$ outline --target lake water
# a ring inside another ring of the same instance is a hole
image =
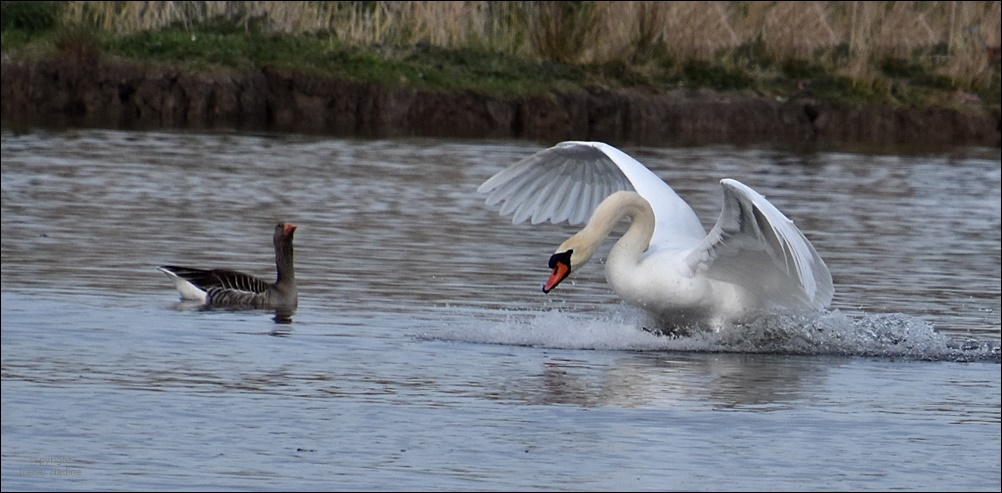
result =
[[[550,254],[576,226],[513,224],[484,202],[476,187],[496,171],[551,143],[424,140],[349,140],[296,136],[82,130],[18,133],[2,132],[2,490],[15,490],[822,490],[1000,491],[1002,464],[1000,373],[1000,152],[997,148],[899,156],[822,152],[803,155],[768,149],[715,147],[674,149],[623,147],[674,186],[710,227],[720,209],[720,178],[735,177],[764,194],[806,233],[833,272],[836,292],[831,311],[814,317],[773,316],[714,334],[669,340],[640,331],[643,315],[620,302],[605,283],[601,262],[592,262],[547,296],[540,291]],[[294,221],[300,305],[290,322],[265,311],[199,311],[183,304],[157,264],[228,267],[273,277],[272,227],[280,220]]]

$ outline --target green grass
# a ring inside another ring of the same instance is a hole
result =
[[[169,29],[116,36],[94,34],[90,40],[104,57],[141,62],[173,65],[196,71],[210,71],[222,68],[239,69],[266,68],[289,70],[378,84],[448,90],[471,90],[497,95],[537,94],[553,89],[572,89],[581,85],[587,75],[581,67],[553,62],[539,62],[477,49],[445,49],[427,45],[399,48],[374,47],[364,48],[345,45],[328,36],[247,33],[221,29],[201,29],[194,31]],[[2,52],[8,57],[58,57],[66,54],[57,47],[57,40],[71,35],[71,30],[63,28],[42,33],[34,33],[19,29],[4,30],[2,36]]]
[[[51,30],[57,26],[61,6],[59,2],[44,1],[32,2],[5,2],[0,2],[0,30],[6,33],[8,30],[21,32],[27,36]]]

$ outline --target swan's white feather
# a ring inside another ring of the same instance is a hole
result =
[[[615,191],[634,190],[649,201],[656,214],[656,229],[651,244],[653,248],[674,247],[692,247],[704,237],[706,232],[693,210],[660,178],[636,160],[613,146],[599,142],[566,141],[536,153],[499,172],[487,180],[478,188],[479,192],[488,194],[486,202],[492,206],[502,202],[500,215],[513,215],[512,221],[516,224],[531,218],[533,224],[548,221],[555,223],[567,221],[571,224],[585,223],[599,203]]]
[[[638,161],[612,146],[599,142],[568,141],[540,151],[506,168],[484,182],[477,191],[488,194],[487,205],[501,204],[501,215],[513,215],[513,224],[529,220],[534,224],[546,221],[579,224],[585,222],[603,199],[617,191],[634,190],[649,203],[655,214],[655,229],[644,257],[671,255],[688,265],[690,278],[701,276],[734,285],[755,296],[759,301],[797,308],[823,309],[830,304],[834,290],[829,270],[810,242],[789,219],[757,192],[733,179],[721,180],[725,200],[720,215],[710,233],[706,232],[691,207],[674,192],[671,187]],[[676,271],[649,275],[680,275]]]
[[[700,244],[687,254],[686,260],[694,272],[705,271],[708,277],[752,288],[761,297],[771,303],[802,308],[823,309],[831,302],[834,291],[830,272],[818,253],[799,229],[782,213],[763,196],[745,185],[733,179],[725,179],[720,182],[724,192],[723,208],[715,225]]]

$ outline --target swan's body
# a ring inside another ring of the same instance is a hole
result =
[[[298,304],[298,294],[295,278],[293,236],[296,226],[290,223],[278,223],[275,228],[273,239],[275,249],[277,280],[271,283],[251,275],[228,269],[205,269],[177,266],[161,266],[157,269],[164,272],[172,281],[183,300],[198,301],[208,306],[242,308],[269,308],[294,309]]]
[[[780,307],[785,309],[818,311],[827,307],[832,299],[833,287],[830,272],[809,241],[783,214],[759,194],[734,179],[723,179],[724,205],[715,226],[707,233],[691,208],[668,185],[640,163],[612,146],[597,142],[564,142],[527,158],[496,174],[478,188],[489,194],[488,205],[504,201],[501,214],[513,213],[515,224],[524,220],[579,223],[591,215],[586,227],[559,246],[549,261],[553,271],[543,290],[548,292],[588,260],[622,217],[630,217],[632,225],[610,250],[606,264],[606,278],[612,288],[625,301],[648,311],[663,323],[674,327],[707,324],[715,328],[759,310]]]

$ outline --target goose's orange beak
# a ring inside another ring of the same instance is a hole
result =
[[[549,278],[543,287],[543,292],[548,293],[567,277],[568,277],[571,271],[570,258],[573,250],[566,251],[553,254],[550,259],[548,264],[552,271]]]

